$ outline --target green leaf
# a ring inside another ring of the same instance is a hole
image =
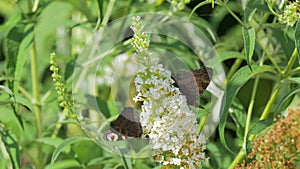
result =
[[[107,157],[109,156],[105,156],[103,157],[99,157],[92,159],[89,161],[87,166],[95,166],[95,165],[97,166],[105,164],[116,164],[120,163],[120,159],[118,158],[115,157],[117,156]]]
[[[59,169],[74,168],[80,168],[82,167],[81,164],[79,164],[77,160],[73,159],[70,159],[66,160],[61,160],[57,162],[54,163],[56,164],[50,164],[45,167],[45,169]]]
[[[49,53],[53,52],[52,47],[53,49],[54,43],[57,39],[57,31],[60,27],[69,28],[73,27],[77,23],[73,22],[70,18],[71,17],[73,8],[72,8],[71,4],[66,1],[49,1],[49,4],[42,9],[37,22],[34,28],[35,37],[34,38],[36,46],[36,51],[38,66],[38,77],[42,77],[44,72],[42,71],[47,69],[49,65]],[[66,55],[62,60],[69,60]]]
[[[14,77],[16,69],[16,66],[18,58],[17,59],[18,56],[20,45],[24,37],[24,32],[26,25],[24,22],[19,22],[13,27],[12,28],[8,33],[5,40],[5,46],[6,58],[6,74],[10,77]],[[14,81],[8,81],[8,87],[11,89],[15,88],[14,87]]]
[[[30,51],[33,38],[33,27],[30,25],[24,29],[24,36],[20,44],[18,54],[16,60],[16,61],[14,76],[13,92],[17,97],[19,85],[21,80],[21,76],[24,69],[24,64],[26,60],[27,59],[28,59],[30,55]]]
[[[280,111],[282,111],[283,108],[287,108],[285,107],[284,107],[287,101],[290,97],[295,95],[296,94],[300,92],[300,87],[299,87],[292,89],[288,91],[289,92],[285,94],[287,95],[284,95],[282,99],[280,100],[278,105],[277,106],[275,110],[276,110],[274,114],[274,117],[276,117]]]
[[[272,30],[273,34],[273,38],[275,38],[280,44],[286,58],[283,59],[289,60],[289,58],[292,54],[294,49],[295,49],[295,43],[293,39],[292,41],[291,35],[289,35],[290,30],[285,31],[281,29],[274,27],[276,28],[269,28]]]
[[[227,145],[226,143],[225,136],[225,127],[227,119],[229,109],[240,88],[252,77],[258,74],[260,74],[266,72],[273,72],[275,73],[274,69],[270,66],[265,66],[267,65],[262,66],[256,65],[252,65],[252,73],[249,68],[250,67],[245,66],[240,69],[240,70],[236,72],[228,84],[227,88],[226,86],[226,91],[223,97],[222,106],[221,117],[219,125],[219,131],[221,143],[229,150],[230,150]]]
[[[33,104],[28,100],[24,98],[19,95],[19,96],[16,97],[16,103],[17,103],[26,107],[32,111],[33,111]]]
[[[76,60],[77,58],[73,59],[71,59],[67,64],[65,69],[64,78],[66,81],[71,77],[74,71]]]
[[[251,70],[251,63],[254,51],[255,43],[255,29],[252,27],[248,28],[242,27],[243,36],[244,40],[244,44],[245,54],[248,65],[250,68]]]
[[[5,99],[11,104],[6,105],[4,100],[3,103],[5,106],[1,106],[0,109],[0,121],[1,121],[7,125],[6,127],[11,127],[11,128],[16,136],[21,136],[23,124],[22,119],[19,113],[15,111],[14,107],[12,105],[16,103],[16,99],[15,99],[14,95],[10,89],[5,86],[0,85],[0,90],[1,96],[4,96],[2,90],[6,93],[7,93],[9,98],[3,98],[1,99]],[[14,108],[11,108],[12,106]],[[8,108],[9,106],[10,108]]]
[[[237,58],[241,59],[245,59],[245,56],[239,52],[233,51],[225,51],[227,52],[223,52],[219,54],[220,59],[222,62],[229,59],[237,59]]]
[[[209,162],[211,166],[208,168],[217,168],[221,169],[225,168],[229,166],[233,159],[233,154],[229,153],[228,152],[224,147],[223,148],[219,142],[217,142],[209,141],[206,146],[208,151],[208,155],[210,158]],[[225,154],[227,155],[224,155]]]
[[[15,115],[12,109],[9,108],[5,106],[0,106],[0,122],[4,124],[7,129],[9,130],[17,136],[22,136],[23,131],[22,128],[22,127]]]
[[[236,132],[238,137],[242,139],[243,139],[245,127],[246,119],[246,112],[243,106],[238,100],[239,99],[235,99],[232,104],[232,111],[230,111],[230,114],[229,114],[234,121],[236,126],[237,126],[237,130]]]
[[[298,61],[300,65],[300,22],[298,22],[296,26],[295,35],[295,44],[297,49],[298,55]]]
[[[0,85],[0,90],[1,88],[0,92],[1,94],[1,90],[3,90],[8,94],[10,95],[10,98],[7,103],[10,103],[10,105],[9,105],[12,109],[16,118],[17,118],[19,123],[23,128],[23,120],[19,111],[18,112],[18,107],[15,96],[11,90],[5,86]]]
[[[9,157],[9,164],[6,165],[12,166],[13,169],[19,169],[20,167],[20,159],[19,146],[15,136],[15,134],[11,133],[12,132],[0,130],[0,142],[4,143],[5,147],[0,147],[1,153],[3,153],[2,151],[6,151]],[[5,148],[5,150],[1,150],[3,149],[1,148]],[[1,113],[1,109],[0,111]],[[2,146],[1,144],[0,146]]]
[[[257,9],[258,8],[252,8],[256,6],[254,6],[249,5],[249,7],[248,5],[244,12],[244,21],[247,23],[251,22],[252,18],[255,13]]]
[[[43,137],[44,138],[39,138],[36,140],[37,142],[52,146],[56,148],[63,142],[63,139],[59,138]],[[70,147],[66,147],[63,149],[67,152],[70,151]]]
[[[300,84],[300,77],[290,77],[285,80],[283,80],[284,84],[285,82],[288,83],[293,83]]]
[[[273,6],[271,1],[269,0],[265,0],[265,2],[266,2],[269,9],[275,16],[279,16],[278,15],[273,9]]]
[[[70,137],[72,138],[68,138],[65,140],[55,149],[51,158],[51,164],[54,164],[55,161],[59,155],[61,151],[63,151],[64,148],[69,145],[76,142],[83,141],[91,141],[92,139],[85,137]]]
[[[122,161],[123,165],[125,168],[126,169],[133,169],[131,158],[126,158],[125,156],[121,156]]]

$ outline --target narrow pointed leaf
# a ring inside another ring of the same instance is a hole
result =
[[[243,27],[242,29],[244,41],[244,44],[245,54],[248,65],[250,68],[251,70],[251,63],[254,51],[255,43],[255,29],[253,27],[247,28]]]
[[[286,93],[280,101],[275,110],[276,110],[273,116],[274,117],[276,117],[280,112],[281,110],[282,112],[283,108],[286,108],[285,105],[290,98],[296,94],[300,92],[300,87],[298,87],[293,89],[292,89]]]
[[[234,51],[226,51],[228,52],[224,52],[220,53],[219,58],[220,56],[220,59],[222,62],[229,59],[245,59],[245,57],[242,53]]]
[[[298,61],[300,65],[300,22],[298,22],[296,26],[295,35],[295,44],[297,49],[298,55]]]
[[[24,35],[24,31],[26,26],[25,23],[19,22],[13,27],[12,28],[8,33],[5,40],[5,48],[7,64],[6,65],[6,72],[9,77],[14,77],[16,69],[17,59],[21,42],[22,42]],[[15,81],[8,81],[8,87],[13,90]]]
[[[51,159],[51,164],[53,164],[58,157],[61,151],[67,146],[73,143],[81,141],[91,141],[91,139],[86,137],[70,137],[72,138],[68,138],[61,143],[54,151]]]

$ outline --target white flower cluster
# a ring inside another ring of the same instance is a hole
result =
[[[179,89],[173,86],[174,81],[171,79],[171,75],[169,71],[165,70],[161,64],[158,64],[158,59],[151,55],[149,59],[145,58],[149,67],[141,64],[135,79],[135,83],[138,94],[134,99],[134,101],[143,101],[142,110],[140,116],[142,125],[144,129],[144,134],[148,135],[153,145],[153,149],[158,151],[159,161],[165,165],[170,164],[181,166],[186,165],[190,168],[194,168],[197,166],[201,166],[201,162],[206,159],[203,151],[205,148],[205,139],[203,135],[199,134],[195,115],[188,107],[185,96],[180,93]],[[167,152],[167,158],[163,156]]]
[[[283,14],[279,15],[279,21],[284,24],[286,24],[291,27],[293,27],[296,22],[299,21],[300,21],[300,0],[295,0],[297,1],[291,2],[286,6],[285,6]]]
[[[159,60],[157,57],[153,56],[144,48],[141,53],[137,49],[137,61],[139,62],[139,66],[135,80],[136,90],[138,94],[134,97],[134,101],[143,101],[142,110],[140,116],[141,124],[143,128],[143,133],[149,136],[155,152],[154,159],[167,166],[172,166],[176,168],[192,168],[190,169],[201,167],[201,163],[206,159],[204,154],[205,144],[205,140],[204,136],[200,134],[197,128],[197,123],[195,115],[192,110],[190,110],[187,104],[186,97],[180,93],[179,89],[173,86],[174,81],[171,77],[171,73],[163,68],[163,65],[159,64]],[[136,48],[140,49],[137,45]]]

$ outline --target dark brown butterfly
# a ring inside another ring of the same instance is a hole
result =
[[[110,125],[110,131],[106,132],[104,136],[104,139],[108,141],[116,141],[123,140],[129,138],[141,138],[143,132],[138,113],[137,113],[135,109],[131,107],[126,107],[120,114],[115,121],[111,122]]]
[[[199,69],[190,71],[183,71],[172,75],[172,79],[175,81],[174,86],[179,88],[181,93],[186,96],[188,104],[194,106],[199,106],[199,97],[203,94],[205,90],[208,86],[210,82],[211,78],[213,72],[211,68],[203,68]],[[134,109],[130,107],[126,107],[121,113],[115,121],[111,122],[110,127],[110,131],[104,134],[104,139],[108,141],[116,141],[123,140],[127,138],[141,138],[143,131],[140,122],[138,113]]]
[[[212,75],[214,71],[210,68],[205,67],[200,69],[189,71],[183,71],[173,74],[172,75],[172,79],[175,81],[174,86],[179,88],[180,92],[184,95],[185,95],[187,99],[187,103],[192,106],[199,107],[199,99],[200,97],[208,86],[211,80]]]

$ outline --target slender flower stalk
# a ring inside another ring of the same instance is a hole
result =
[[[58,99],[60,103],[59,104],[63,109],[64,107],[64,111],[67,112],[67,117],[69,117],[73,119],[76,119],[76,115],[73,110],[73,108],[74,104],[72,99],[70,93],[68,93],[68,88],[67,90],[66,84],[62,77],[59,73],[58,71],[59,71],[58,65],[56,63],[55,58],[56,60],[56,56],[53,52],[50,57],[50,69],[53,73],[52,74],[52,78],[55,84],[55,89],[59,95]]]
[[[148,52],[149,41],[147,40],[147,36],[143,31],[143,27],[140,22],[140,17],[134,17],[131,28],[134,32],[134,36],[132,40],[132,44],[136,51],[136,60],[139,64],[136,77],[134,81],[137,93],[139,93],[132,99],[136,102],[139,101],[143,102],[141,108],[142,110],[140,114],[141,124],[143,127],[144,135],[148,135],[153,147],[152,147],[155,152],[154,159],[164,165],[164,168],[188,168],[192,169],[197,168],[201,168],[201,163],[207,159],[204,154],[205,146],[205,139],[203,135],[198,132],[197,123],[195,115],[187,104],[186,97],[180,93],[179,89],[173,86],[174,82],[171,77],[171,72],[163,68],[163,64],[159,64],[159,58]]]

